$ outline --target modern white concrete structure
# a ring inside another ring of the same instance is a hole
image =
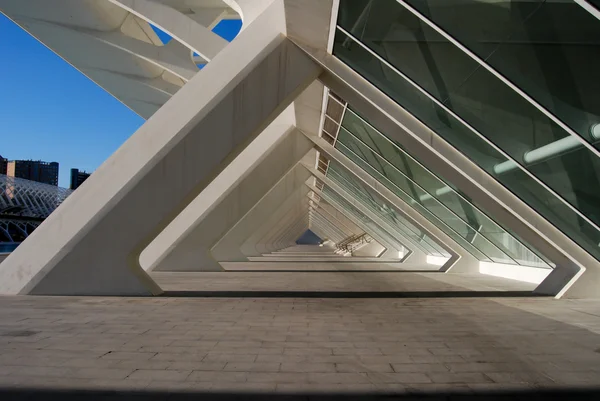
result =
[[[600,152],[598,148],[600,56],[581,50],[599,46],[600,22],[594,7],[584,0],[546,2],[525,18],[528,0],[483,1],[349,0],[0,0],[0,11],[148,121],[0,265],[0,294],[160,295],[162,291],[149,271],[222,271],[225,262],[328,261],[352,260],[365,266],[384,261],[399,268],[403,266],[449,274],[491,274],[539,284],[534,292],[559,297],[600,297]],[[211,31],[221,19],[242,18],[242,30],[230,44]],[[303,253],[295,241],[309,228],[323,240],[323,251]],[[163,46],[151,26],[168,33],[173,39]],[[550,19],[553,13],[566,16],[562,24]]]

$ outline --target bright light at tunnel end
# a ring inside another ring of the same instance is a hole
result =
[[[483,274],[526,282],[537,284],[541,283],[552,271],[551,269],[540,268],[518,265],[510,265],[497,263],[483,262],[479,262],[479,272]]]

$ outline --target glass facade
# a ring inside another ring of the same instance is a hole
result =
[[[335,162],[330,162],[327,177],[349,194],[362,205],[373,214],[389,228],[388,232],[394,236],[409,240],[412,245],[418,248],[426,254],[438,256],[451,256],[431,238],[403,217],[390,205],[376,193],[361,183]],[[406,245],[410,248],[410,244]]]
[[[597,95],[600,91],[600,53],[593,50],[600,42],[600,24],[597,18],[573,1],[550,2],[545,0],[486,2],[475,0],[406,0],[408,4],[469,49],[526,93],[583,138],[591,143],[598,143],[600,135],[594,135],[594,126],[600,122],[600,100]],[[543,143],[553,138],[540,138]]]
[[[342,127],[336,143],[336,148],[412,207],[452,238],[467,251],[481,261],[491,261],[501,263],[533,265],[547,267],[547,264],[473,205],[465,195],[440,179],[398,145],[385,136],[352,110],[348,109],[342,122]]]
[[[593,94],[600,93],[600,53],[595,51],[600,37],[600,21],[575,2],[444,0],[413,0],[402,2],[391,0],[341,0],[333,54],[359,73],[505,186],[596,258],[600,259],[600,160],[595,145],[600,136],[600,99]],[[385,154],[379,143],[351,129],[340,133],[340,143],[346,134],[345,146],[377,170],[376,158],[389,160],[384,169],[396,169],[398,178],[386,177],[424,208],[436,216],[447,228],[473,245],[483,256],[469,250],[481,260],[489,259],[506,263],[540,262],[531,252],[513,249],[517,240],[469,203],[465,196],[430,173],[417,180],[408,173],[415,167],[420,178],[422,169],[409,156]]]
[[[388,243],[393,245],[396,244],[409,248],[414,248],[414,244],[410,244],[406,239],[390,233],[375,223],[338,193],[326,186],[325,186],[319,195],[336,209],[343,210],[346,215],[350,217],[355,221],[366,227],[366,231],[371,235],[384,240]],[[420,247],[416,247],[424,252],[426,252]]]

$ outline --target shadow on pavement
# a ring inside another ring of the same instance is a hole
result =
[[[539,400],[592,401],[600,400],[600,388],[589,390],[570,389],[546,391],[539,390],[531,391],[482,392],[464,393],[457,392],[439,393],[429,393],[417,392],[404,394],[364,393],[355,394],[347,393],[279,393],[275,394],[261,393],[241,393],[182,392],[140,391],[82,390],[21,389],[0,389],[0,400],[13,401],[42,401],[54,400],[69,401],[80,400],[127,401],[131,400],[168,401],[210,400],[219,401],[231,400],[262,401],[331,401],[342,400],[346,401],[385,400],[415,401],[419,400],[476,401],[485,400],[502,401],[506,400],[533,401]]]

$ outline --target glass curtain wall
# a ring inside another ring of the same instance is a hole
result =
[[[478,209],[458,190],[448,185],[436,176],[399,146],[389,139],[349,108],[346,112],[336,146],[340,151],[353,160],[361,159],[363,165],[368,164],[370,173],[377,172],[374,178],[415,208],[479,260],[491,260],[498,263],[519,264],[546,267],[550,267],[533,252],[522,244]]]
[[[341,0],[333,54],[349,65],[504,185],[595,257],[600,260],[600,159],[595,146],[600,100],[594,94],[599,92],[600,54],[597,50],[600,22],[575,2],[446,0],[442,1],[405,1],[409,8],[394,0]]]
[[[439,256],[450,256],[447,252],[430,237],[400,215],[383,199],[377,194],[362,184],[352,176],[345,172],[343,168],[335,162],[331,161],[327,173],[327,177],[358,201],[367,209],[390,227],[399,235],[409,240],[427,254]]]
[[[395,235],[389,232],[376,224],[370,219],[340,195],[325,185],[319,196],[323,196],[323,199],[334,207],[345,212],[349,216],[351,216],[354,220],[359,222],[366,227],[368,232],[372,233],[382,238],[390,244],[397,244],[407,248],[416,248],[426,253],[429,253],[420,246],[417,246],[403,237],[399,238],[397,234]],[[440,255],[436,253],[435,256],[447,256],[445,255]]]

